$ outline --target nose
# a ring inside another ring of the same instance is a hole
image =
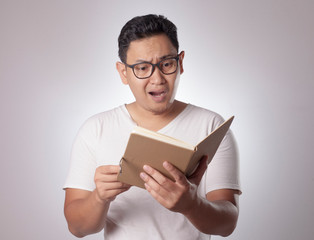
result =
[[[164,75],[161,71],[156,65],[155,68],[154,67],[153,72],[149,79],[150,83],[158,85],[159,84],[163,84],[165,81]]]

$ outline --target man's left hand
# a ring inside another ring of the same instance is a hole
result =
[[[167,161],[163,163],[163,167],[174,177],[174,181],[166,177],[158,171],[148,165],[144,165],[143,169],[146,171],[139,174],[145,183],[145,187],[150,194],[162,205],[171,211],[183,213],[187,211],[192,207],[193,207],[197,198],[197,188],[200,182],[203,175],[207,168],[207,156],[204,156],[201,160],[199,165],[193,174],[188,178],[179,170]]]

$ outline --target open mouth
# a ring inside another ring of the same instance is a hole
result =
[[[149,92],[149,94],[155,97],[157,97],[165,95],[166,92],[164,91],[153,91]]]

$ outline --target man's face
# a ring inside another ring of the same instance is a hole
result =
[[[184,56],[184,52],[181,52],[179,60],[179,65],[176,72],[170,75],[164,75],[156,66],[153,73],[148,79],[138,79],[134,74],[131,68],[121,64],[118,68],[121,77],[124,84],[128,84],[136,100],[136,105],[144,110],[152,112],[155,114],[160,114],[170,109],[174,99],[180,75],[183,71],[182,62]],[[151,37],[133,41],[131,43],[127,52],[127,64],[131,65],[143,62],[149,62],[154,64],[165,58],[177,56],[177,51],[167,36],[163,34]]]

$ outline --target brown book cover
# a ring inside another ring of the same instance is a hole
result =
[[[137,126],[130,135],[128,143],[124,154],[120,162],[120,172],[118,175],[118,180],[125,183],[143,188],[144,188],[144,182],[139,176],[142,171],[145,164],[154,168],[169,178],[173,180],[173,177],[166,171],[162,165],[164,161],[168,161],[175,166],[187,176],[191,175],[196,168],[202,156],[207,155],[208,157],[208,162],[210,162],[214,156],[221,142],[228,130],[232,122],[234,117],[231,117],[199,143],[195,146],[193,146],[180,140],[152,131]]]

